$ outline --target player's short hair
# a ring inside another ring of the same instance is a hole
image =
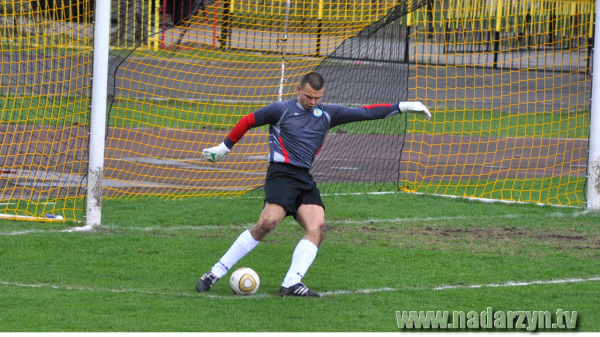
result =
[[[316,90],[321,90],[324,86],[324,80],[322,76],[318,73],[314,72],[310,72],[306,74],[305,74],[302,79],[300,83],[300,87],[304,88],[307,83],[310,84],[311,87]]]

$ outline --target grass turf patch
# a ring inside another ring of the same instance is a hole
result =
[[[241,232],[257,220],[262,204],[261,198],[166,200],[148,198],[136,200],[106,200],[103,225],[93,232],[73,233],[60,232],[74,225],[69,223],[34,224],[39,228],[27,234],[15,234],[12,222],[0,221],[0,233],[3,243],[0,249],[0,304],[12,310],[0,313],[0,328],[4,331],[398,331],[395,314],[396,310],[445,310],[484,311],[488,306],[498,310],[577,310],[580,318],[577,331],[599,331],[600,327],[597,312],[598,285],[594,282],[541,284],[519,287],[492,287],[433,290],[442,285],[502,284],[513,281],[551,280],[599,276],[600,239],[599,214],[576,208],[558,208],[549,206],[492,204],[403,193],[387,195],[326,195],[328,232],[315,262],[304,279],[308,286],[326,295],[322,299],[280,298],[276,296],[281,281],[289,267],[292,251],[303,232],[290,217],[236,266],[249,266],[259,272],[262,284],[256,297],[235,296],[228,287],[227,277],[206,294],[197,294],[193,288],[199,276],[217,261]]]
[[[411,133],[434,135],[455,135],[485,137],[530,137],[553,138],[572,138],[585,139],[589,137],[590,116],[588,111],[519,113],[478,110],[445,110],[434,112],[431,122],[425,121],[415,116],[409,116],[406,130]],[[263,104],[244,104],[213,102],[203,102],[174,99],[164,100],[154,100],[115,98],[109,111],[108,125],[118,127],[141,127],[199,129],[210,128],[228,130],[242,117],[265,105]],[[89,100],[75,97],[24,96],[2,95],[0,99],[1,115],[3,123],[43,125],[79,125],[88,123]],[[332,133],[370,134],[377,135],[398,135],[404,133],[404,128],[390,127],[387,119],[342,125],[331,129]]]

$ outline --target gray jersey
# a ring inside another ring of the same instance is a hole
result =
[[[310,111],[305,109],[298,103],[298,98],[272,103],[243,118],[234,128],[225,140],[225,144],[230,148],[239,141],[245,132],[252,127],[270,125],[269,134],[269,145],[270,149],[269,162],[276,163],[287,163],[299,167],[310,169],[315,157],[322,145],[329,129],[339,125],[358,121],[380,119],[399,113],[398,104],[382,104],[352,108],[339,105],[332,105],[318,104],[316,108]]]

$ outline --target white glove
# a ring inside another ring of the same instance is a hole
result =
[[[420,102],[400,102],[398,106],[399,106],[399,110],[404,113],[408,112],[421,114],[425,119],[430,120],[431,116],[431,114],[427,107]]]
[[[230,149],[226,146],[224,142],[217,146],[206,149],[203,149],[202,156],[210,162],[217,162],[222,160],[230,153]]]

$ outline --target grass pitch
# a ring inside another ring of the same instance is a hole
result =
[[[432,121],[425,121],[417,116],[409,116],[408,132],[433,135],[460,135],[482,137],[525,137],[585,139],[589,137],[590,115],[588,111],[519,113],[479,110],[456,109],[450,110],[433,111]],[[230,104],[214,102],[200,102],[175,99],[163,101],[132,99],[116,99],[111,104],[108,119],[108,127],[154,127],[192,129],[212,128],[226,130],[230,129],[242,117],[265,105],[263,104]],[[75,97],[22,96],[0,95],[0,117],[4,123],[13,124],[57,125],[61,126],[84,125],[88,123],[89,102]],[[403,133],[404,129],[392,129],[384,126],[388,123],[385,119],[347,124],[333,128],[331,132],[359,134],[394,135]]]
[[[262,198],[167,200],[148,198],[136,200],[105,200],[103,225],[92,232],[64,232],[75,223],[39,223],[0,221],[0,318],[0,331],[346,331],[397,332],[396,310],[485,311],[488,306],[501,311],[536,310],[555,312],[559,309],[579,312],[576,331],[600,331],[600,265],[600,214],[576,208],[478,202],[421,195],[398,194],[323,196],[327,209],[328,232],[316,260],[303,281],[310,287],[326,295],[321,298],[278,298],[277,292],[290,263],[292,252],[303,231],[290,217],[237,265],[254,268],[262,279],[257,296],[246,297],[234,295],[228,286],[228,276],[207,293],[196,293],[194,287],[199,277],[222,255],[241,232],[257,220],[262,204]],[[522,286],[511,286],[510,282],[523,282]],[[456,286],[448,289],[436,289],[442,286]],[[432,332],[458,330],[428,330]]]

